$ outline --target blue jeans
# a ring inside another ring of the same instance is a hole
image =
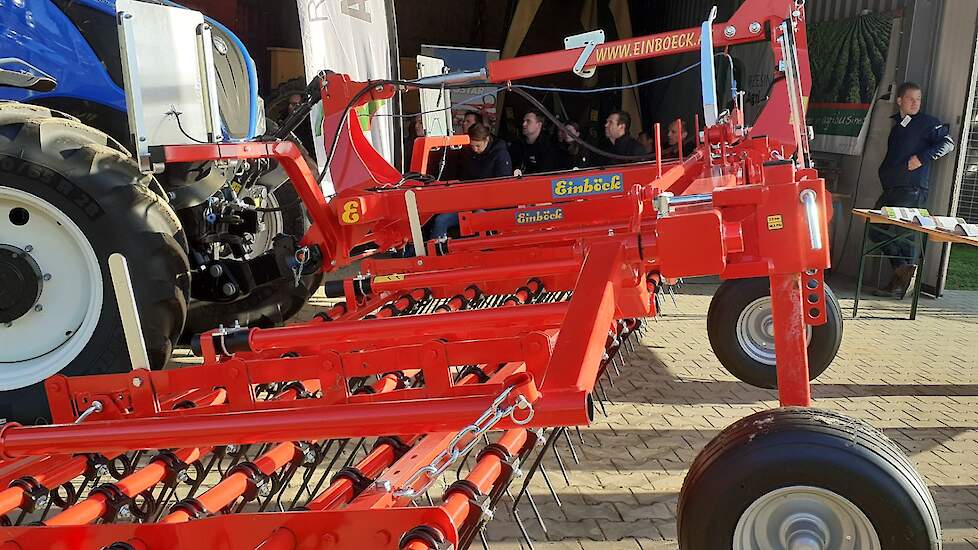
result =
[[[899,207],[918,208],[925,207],[927,203],[928,189],[902,188],[885,190],[876,203],[875,210],[884,207]],[[881,248],[882,253],[888,256],[892,267],[895,268],[915,262],[918,254],[916,244],[910,236],[887,244]],[[894,226],[871,226],[870,231],[870,239],[875,242],[882,242],[893,238],[899,235],[911,235],[912,231]]]
[[[443,213],[435,216],[431,229],[431,238],[436,239],[446,237],[450,229],[459,227],[459,217],[457,213]]]

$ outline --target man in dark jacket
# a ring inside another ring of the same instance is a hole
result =
[[[631,117],[627,112],[618,110],[613,112],[607,117],[604,128],[605,135],[611,145],[611,153],[620,156],[634,157],[645,156],[649,154],[639,141],[630,135],[631,123]],[[600,162],[605,165],[622,164],[633,162],[642,162],[642,158],[625,159],[609,157],[601,157]]]
[[[920,86],[912,82],[907,82],[898,86],[896,102],[900,111],[893,115],[894,124],[889,136],[887,152],[878,172],[883,191],[875,207],[903,207],[920,208],[926,206],[929,190],[929,177],[932,163],[953,150],[954,144],[949,135],[948,127],[936,118],[921,112],[922,94]],[[885,255],[889,256],[893,271],[892,281],[877,291],[877,295],[903,298],[916,272],[916,266],[908,259],[916,256],[916,251],[905,238],[889,244],[882,249]],[[874,227],[870,235],[878,242],[888,240],[899,234],[896,227],[890,231]]]
[[[536,110],[531,110],[524,115],[522,126],[523,140],[512,143],[510,153],[516,175],[531,174],[552,171],[559,168],[559,156],[556,146],[544,133],[544,117],[542,113]]]

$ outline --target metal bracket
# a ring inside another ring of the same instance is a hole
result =
[[[583,78],[589,78],[594,75],[595,71],[594,67],[585,70],[585,65],[598,45],[605,43],[605,34],[603,30],[595,30],[571,36],[565,37],[564,42],[565,50],[584,48],[573,68],[573,72]]]
[[[214,65],[211,26],[203,22],[197,29],[199,70],[201,82],[204,86],[203,94],[205,114],[208,133],[207,142],[221,141],[222,135],[222,127],[218,99],[218,90]]]
[[[153,173],[155,170],[150,156],[146,125],[143,115],[142,96],[140,90],[138,68],[135,43],[135,33],[132,20],[132,13],[118,12],[117,19],[123,70],[124,88],[127,92],[127,104],[130,133],[132,138],[140,171],[144,173]]]

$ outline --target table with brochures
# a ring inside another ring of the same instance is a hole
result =
[[[853,319],[857,316],[864,271],[864,265],[866,257],[894,241],[913,238],[917,241],[917,257],[914,262],[917,267],[917,272],[912,293],[912,302],[909,320],[915,320],[922,286],[924,264],[927,242],[944,243],[958,243],[978,246],[978,238],[960,235],[942,229],[926,227],[912,221],[906,221],[890,218],[879,211],[864,209],[852,209],[853,215],[864,218],[866,222],[860,249],[861,253],[853,309]],[[899,235],[881,243],[872,243],[871,247],[867,249],[869,238],[870,229],[872,225],[891,225],[907,229],[913,232]]]

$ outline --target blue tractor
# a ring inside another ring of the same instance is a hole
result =
[[[117,251],[127,258],[148,355],[153,369],[163,367],[180,338],[222,325],[272,326],[294,315],[321,283],[322,276],[309,269],[296,271],[295,244],[309,226],[305,212],[285,172],[273,164],[247,167],[194,163],[168,169],[158,177],[141,173],[132,155],[114,0],[0,0],[0,126],[0,418],[25,422],[44,422],[49,414],[42,381],[55,374],[80,375],[120,372],[131,368],[108,267],[108,257]],[[240,40],[218,23],[210,20],[224,138],[247,139],[266,133],[253,62]]]

